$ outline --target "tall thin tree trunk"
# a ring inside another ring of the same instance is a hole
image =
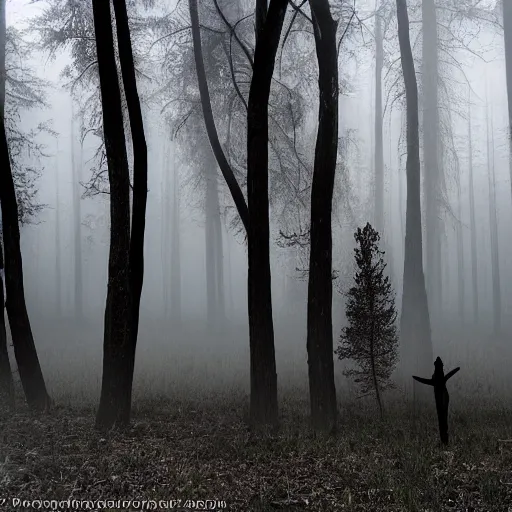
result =
[[[205,193],[205,258],[206,280],[207,316],[208,326],[213,327],[217,321],[217,304],[216,281],[215,243],[214,220],[214,196],[215,192],[214,187],[214,175],[216,170],[215,161],[213,154],[209,148],[205,148],[207,155],[204,164],[205,169],[204,178],[206,182]]]
[[[511,186],[511,193],[512,191],[512,2],[509,0],[502,0],[503,20],[505,57],[506,71],[506,81],[508,104],[509,130],[509,170]]]
[[[374,215],[375,227],[380,234],[382,239],[385,240],[384,231],[384,159],[383,136],[382,88],[382,73],[384,57],[383,50],[383,43],[382,22],[381,13],[376,8],[375,25],[375,38],[376,50],[375,73],[375,108],[374,112],[375,118],[375,157],[375,211]]]
[[[399,157],[398,165],[397,166],[398,170],[399,202],[400,224],[400,229],[402,245],[402,255],[404,252],[405,231],[404,220],[404,184],[403,173],[400,165],[401,161]],[[406,113],[402,113],[401,120],[401,133],[406,122],[404,122],[404,117],[406,117]]]
[[[172,220],[171,243],[170,255],[171,261],[170,268],[170,272],[171,282],[170,280],[171,314],[174,325],[181,326],[182,314],[181,283],[181,251],[180,206],[180,193],[179,170],[176,164],[176,159],[174,159],[174,164],[172,169],[173,179],[172,190],[173,188],[172,209]]]
[[[139,326],[140,306],[144,276],[144,242],[145,234],[148,176],[148,159],[142,112],[137,86],[134,62],[127,11],[126,0],[113,0],[115,15],[120,64],[130,126],[134,159],[133,168],[133,198],[129,252],[129,289],[130,297],[128,351],[128,358],[123,377],[125,389],[122,398],[120,419],[122,424],[127,424],[130,419],[131,404],[135,358]]]
[[[406,0],[396,0],[397,10],[399,41],[406,96],[407,120],[407,201],[404,269],[401,324],[401,344],[404,357],[402,359],[403,365],[409,375],[414,370],[423,373],[430,371],[433,358],[429,312],[423,269],[421,208],[420,199],[420,168],[419,145],[418,94],[414,62],[410,42],[408,13]]]
[[[1,222],[0,224],[0,404],[6,404],[10,409],[14,408],[14,386],[12,373],[9,360],[6,329],[5,318],[4,276],[3,250],[1,232]]]
[[[71,139],[71,160],[73,176],[73,206],[74,228],[74,296],[75,315],[79,320],[83,319],[83,283],[82,260],[82,242],[81,201],[80,186],[82,161],[80,157],[77,165],[75,154],[76,143],[75,136],[74,102],[71,96],[71,125],[70,129]]]
[[[131,342],[130,333],[131,323],[129,317],[131,312],[129,267],[130,243],[130,192],[129,173],[118,74],[116,64],[111,16],[110,3],[103,0],[93,0],[92,2],[103,117],[103,127],[108,166],[110,189],[110,249],[108,271],[108,287],[105,314],[103,369],[100,403],[96,418],[96,427],[100,429],[108,429],[117,424],[123,426],[129,420],[129,405],[126,400],[129,395],[127,373],[131,366]]]
[[[478,325],[479,309],[478,286],[478,271],[477,248],[477,234],[476,229],[475,206],[474,180],[473,173],[473,157],[472,140],[471,117],[471,94],[469,94],[468,111],[468,150],[469,184],[469,197],[470,219],[471,251],[472,273],[472,293],[473,315],[473,322]]]
[[[262,5],[267,0],[257,0],[256,13],[256,27],[257,35],[253,71],[249,94],[247,114],[247,194],[249,215],[248,240],[248,303],[251,363],[251,386],[254,391],[251,395],[251,420],[254,425],[266,423],[277,425],[278,420],[277,385],[272,307],[270,259],[270,244],[268,178],[268,108],[271,83],[283,24],[288,3],[287,0],[272,0],[263,20]],[[258,26],[258,16],[263,25]]]
[[[213,219],[214,237],[215,266],[216,276],[216,293],[217,307],[218,323],[220,327],[224,326],[226,321],[225,300],[224,266],[223,244],[222,227],[219,197],[219,193],[217,180],[215,175],[215,179],[213,185],[213,203],[214,215]]]
[[[266,0],[257,0],[256,30],[257,38],[248,106],[247,159],[248,164],[247,187],[248,204],[243,194],[220,144],[213,116],[201,45],[197,0],[189,0],[196,69],[205,125],[213,151],[247,233],[248,243],[248,306],[249,320],[251,392],[250,417],[252,425],[276,424],[278,419],[277,398],[277,383],[271,298],[271,283],[269,253],[268,146],[268,105],[271,82],[287,4],[287,0],[271,0],[270,7],[266,10]]]
[[[487,152],[487,164],[489,203],[490,236],[491,258],[492,282],[493,308],[493,331],[496,336],[501,332],[501,312],[502,308],[501,299],[499,256],[498,236],[496,202],[495,179],[494,156],[494,139],[492,113],[489,116],[489,107],[488,100],[486,97]]]
[[[2,224],[2,238],[0,242],[0,252],[3,240],[4,249],[2,265],[4,273],[6,297],[2,297],[0,301],[2,324],[4,323],[4,314],[3,303],[6,299],[6,308],[18,371],[29,408],[35,411],[41,411],[47,409],[50,403],[36,349],[26,306],[23,278],[23,266],[20,245],[20,238],[18,208],[10,160],[5,123],[6,66],[5,61],[6,35],[6,0],[0,0],[0,161],[0,200]],[[4,350],[3,378],[6,389],[10,385],[6,371]]]
[[[55,293],[56,315],[61,318],[62,314],[62,272],[61,251],[60,228],[60,187],[59,164],[59,145],[57,139],[57,144],[55,168],[55,216],[55,253],[56,257],[55,264]]]
[[[172,217],[170,199],[170,185],[169,146],[166,137],[161,161],[162,187],[161,212],[162,216],[161,230],[160,234],[161,240],[161,251],[162,293],[163,313],[166,320],[169,316],[170,310],[170,294],[171,294],[169,277],[171,272],[169,262],[170,253],[169,248],[171,247],[169,241],[171,234],[171,225],[175,222]],[[175,171],[173,166],[172,172]]]
[[[227,298],[228,304],[228,309],[229,315],[233,315],[234,311],[233,288],[232,279],[231,256],[231,246],[229,234],[227,231],[227,227],[225,227],[226,233],[226,258],[227,280],[227,290],[228,294]]]
[[[319,73],[319,121],[316,145],[311,196],[310,252],[307,317],[307,340],[311,417],[313,426],[317,430],[331,433],[336,431],[337,411],[333,356],[332,309],[332,200],[336,167],[338,140],[338,98],[339,94],[336,40],[337,23],[332,19],[328,0],[310,0]]]
[[[462,211],[461,184],[460,181],[460,169],[457,184],[457,215],[458,217],[456,227],[457,249],[457,264],[458,300],[458,307],[459,317],[462,322],[464,321],[465,313],[465,294],[464,271],[464,253],[463,234]]]
[[[438,106],[438,87],[439,75],[438,50],[437,17],[435,0],[422,0],[422,30],[423,36],[422,57],[423,107],[423,150],[426,227],[426,278],[427,292],[431,314],[436,318],[441,310],[441,278],[439,209],[440,193],[439,138],[440,125]]]

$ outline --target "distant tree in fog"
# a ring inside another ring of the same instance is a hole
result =
[[[478,324],[479,312],[478,289],[477,241],[475,206],[475,201],[473,163],[472,125],[471,112],[471,88],[468,87],[469,91],[468,104],[468,167],[469,171],[468,176],[469,184],[468,188],[469,200],[470,226],[470,234],[471,238],[470,243],[471,250],[472,290],[472,311],[474,324]]]
[[[383,259],[384,253],[379,250],[378,243],[381,237],[368,222],[363,229],[359,228],[354,236],[358,246],[354,249],[357,268],[354,278],[355,284],[347,293],[346,316],[349,325],[343,328],[339,345],[336,352],[341,360],[349,359],[355,362],[358,367],[343,371],[346,376],[355,377],[355,382],[359,384],[364,395],[375,393],[381,416],[383,412],[381,392],[393,386],[390,377],[396,365],[398,358],[397,312],[395,306],[395,300],[389,277],[384,275],[386,264]]]
[[[503,17],[504,46],[505,50],[506,78],[506,84],[508,103],[508,114],[509,144],[509,163],[511,187],[512,187],[512,2],[509,0],[501,0],[501,4]]]
[[[420,194],[420,153],[419,134],[418,91],[413,56],[410,41],[409,20],[406,0],[396,0],[398,24],[398,31],[403,77],[405,85],[407,125],[407,162],[406,166],[407,182],[406,225],[404,267],[400,342],[402,346],[403,363],[408,372],[414,369],[424,373],[430,367],[433,356],[430,321],[423,266],[421,209]]]
[[[29,407],[34,410],[40,411],[46,409],[50,403],[36,350],[26,306],[23,279],[23,266],[20,246],[19,211],[12,165],[12,155],[10,155],[6,125],[6,59],[6,35],[5,6],[6,0],[0,0],[0,189],[0,200],[2,223],[2,238],[4,253],[3,267],[5,275],[6,301],[5,305],[13,342],[14,352],[22,385]],[[7,387],[10,384],[5,373],[7,371],[5,357],[6,347],[3,346],[3,336],[0,331],[0,351],[3,355],[2,379]],[[2,288],[0,305],[2,318],[4,313]],[[2,322],[0,330],[4,327]]]
[[[489,224],[491,259],[492,301],[493,323],[493,333],[496,337],[500,334],[502,326],[502,304],[499,253],[498,226],[496,199],[495,153],[494,142],[494,130],[492,112],[489,112],[489,101],[486,96],[486,135],[488,190],[489,218]]]

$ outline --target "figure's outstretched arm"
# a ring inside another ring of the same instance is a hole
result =
[[[460,367],[458,367],[448,372],[445,376],[445,382],[460,370]]]
[[[415,376],[413,376],[413,379],[421,383],[433,386],[434,384],[432,380],[433,379],[427,379]]]

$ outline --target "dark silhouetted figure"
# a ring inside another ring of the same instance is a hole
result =
[[[444,444],[448,444],[448,415],[449,395],[446,386],[446,382],[456,373],[460,370],[460,367],[455,368],[445,375],[443,369],[443,363],[439,356],[437,357],[434,363],[435,369],[431,379],[427,379],[415,376],[412,378],[421,383],[433,386],[440,432],[441,442]]]

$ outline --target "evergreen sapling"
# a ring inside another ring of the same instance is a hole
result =
[[[384,275],[386,264],[383,259],[384,252],[379,250],[378,243],[380,236],[368,222],[363,229],[358,228],[354,236],[358,246],[354,249],[357,269],[354,279],[355,285],[347,292],[346,315],[349,324],[342,329],[339,345],[336,351],[340,360],[351,359],[356,366],[343,372],[345,376],[354,378],[354,382],[360,385],[363,396],[375,393],[381,417],[383,413],[381,394],[384,390],[394,387],[390,378],[398,360],[398,339],[396,322],[397,316],[394,293],[388,276]]]

